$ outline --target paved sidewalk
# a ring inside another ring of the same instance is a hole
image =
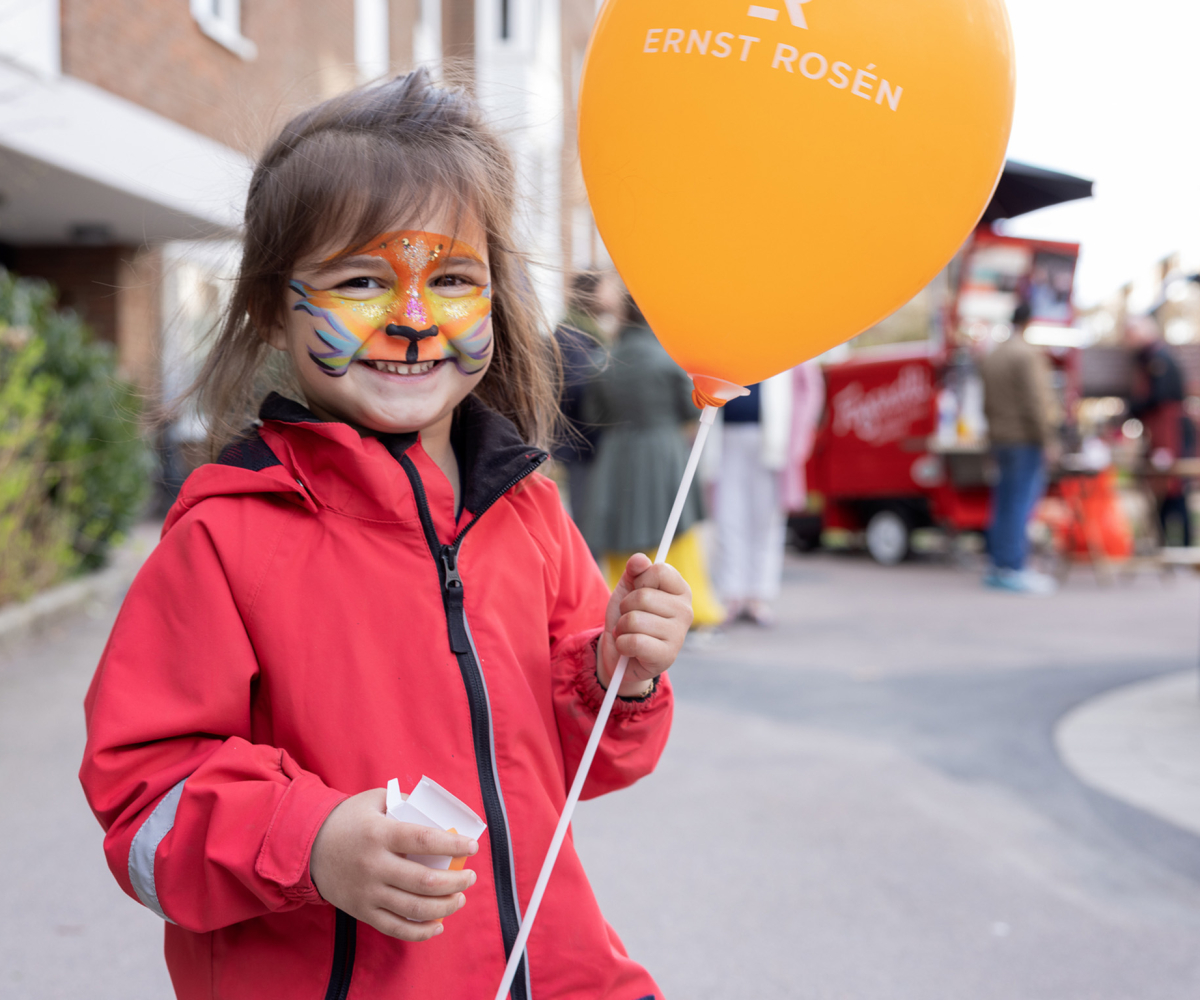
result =
[[[1092,698],[1066,715],[1056,728],[1056,743],[1065,762],[1081,780],[1102,792],[1200,835],[1200,671],[1193,669],[1123,687]]]
[[[0,996],[7,1000],[165,1000],[173,995],[162,956],[162,922],[158,917],[123,894],[107,868],[102,849],[103,833],[85,801],[77,776],[85,739],[82,701],[116,613],[112,602],[50,627],[38,641],[15,647],[0,657],[0,844],[4,857],[5,877],[0,880]]]
[[[70,580],[34,596],[26,602],[7,604],[0,608],[0,651],[54,631],[63,623],[80,614],[101,615],[125,592],[145,559],[157,544],[161,531],[161,523],[149,521],[136,524],[122,545],[112,552],[108,565],[100,571]]]

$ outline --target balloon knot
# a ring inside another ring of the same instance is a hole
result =
[[[703,409],[710,406],[719,408],[724,406],[727,401],[716,397],[697,387],[692,390],[692,400],[694,405],[699,409]]]

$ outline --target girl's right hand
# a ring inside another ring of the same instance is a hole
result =
[[[386,814],[386,789],[378,788],[357,794],[338,805],[325,820],[312,846],[309,871],[320,895],[331,904],[389,936],[414,943],[427,940],[443,932],[441,919],[454,913],[467,903],[464,891],[477,880],[473,870],[447,871],[433,869],[405,858],[403,854],[467,856],[476,854],[479,843],[463,836],[394,820]]]

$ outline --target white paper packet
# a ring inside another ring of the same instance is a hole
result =
[[[428,777],[423,775],[406,800],[402,798],[397,778],[388,781],[386,802],[388,815],[399,821],[457,833],[478,841],[487,826],[469,807]],[[408,859],[432,868],[447,870],[451,868],[460,869],[466,859],[443,856],[409,854]]]

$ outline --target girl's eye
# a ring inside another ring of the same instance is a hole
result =
[[[452,273],[438,276],[432,279],[429,283],[431,287],[447,289],[462,289],[476,287],[476,283],[469,277],[465,275]]]
[[[377,278],[365,276],[357,276],[342,282],[338,285],[339,288],[358,289],[383,289],[385,286]]]

